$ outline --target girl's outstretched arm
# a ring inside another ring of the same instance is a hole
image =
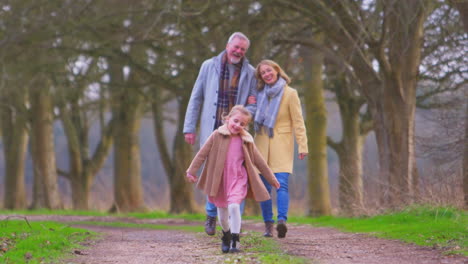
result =
[[[210,136],[205,143],[197,153],[191,163],[188,169],[187,168],[187,173],[192,174],[190,175],[195,175],[206,159],[212,147],[214,137],[217,132],[218,131],[214,131]]]

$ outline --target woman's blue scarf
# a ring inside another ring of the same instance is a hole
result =
[[[265,83],[264,89],[259,92],[257,96],[257,108],[254,121],[254,128],[256,132],[261,132],[261,128],[264,127],[265,131],[268,133],[269,137],[273,137],[273,129],[275,125],[278,112],[281,101],[284,91],[284,86],[288,83],[280,76],[277,81],[271,86]]]

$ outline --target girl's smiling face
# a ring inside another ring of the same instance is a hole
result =
[[[228,117],[228,118],[226,123],[229,130],[232,135],[237,135],[243,131],[246,127],[248,125],[249,119],[245,114],[238,112],[237,112]]]

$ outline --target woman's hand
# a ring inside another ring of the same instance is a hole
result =
[[[197,182],[197,177],[193,175],[192,175],[187,172],[186,177],[188,182],[193,183]]]
[[[299,153],[298,157],[301,161],[302,160],[307,156],[307,153]]]
[[[196,137],[195,133],[185,133],[184,136],[185,141],[189,144],[192,145],[194,145],[196,138]]]

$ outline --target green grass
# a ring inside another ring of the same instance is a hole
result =
[[[42,209],[38,209],[36,210],[0,210],[0,214],[5,215],[68,215],[89,216],[107,216],[112,214],[110,214],[105,212],[93,211],[84,211],[62,210],[56,210]]]
[[[206,215],[202,214],[171,214],[166,212],[160,211],[145,212],[125,213],[117,214],[105,212],[95,211],[85,211],[63,210],[57,210],[40,209],[36,210],[0,210],[0,215],[59,215],[82,216],[103,216],[126,217],[133,217],[141,219],[184,219],[194,221],[200,221],[205,220]]]
[[[170,214],[165,212],[157,211],[152,211],[154,212],[138,213],[129,213],[124,215],[126,216],[133,217],[141,219],[170,219],[168,218],[175,219],[183,219],[193,221],[204,221],[206,218],[205,214],[186,214],[188,213],[180,214]]]
[[[322,226],[333,227],[343,231],[369,233],[378,237],[402,240],[406,242],[424,246],[431,246],[442,249],[448,254],[453,253],[468,256],[468,212],[451,208],[439,208],[420,206],[418,207],[411,207],[402,211],[369,217],[350,218],[334,217],[320,217],[316,218],[290,217],[289,222]]]
[[[95,235],[89,231],[77,228],[73,228],[63,224],[51,222],[28,222],[24,220],[2,220],[0,223],[0,263],[51,263],[65,257],[73,248],[81,248],[79,243]]]

